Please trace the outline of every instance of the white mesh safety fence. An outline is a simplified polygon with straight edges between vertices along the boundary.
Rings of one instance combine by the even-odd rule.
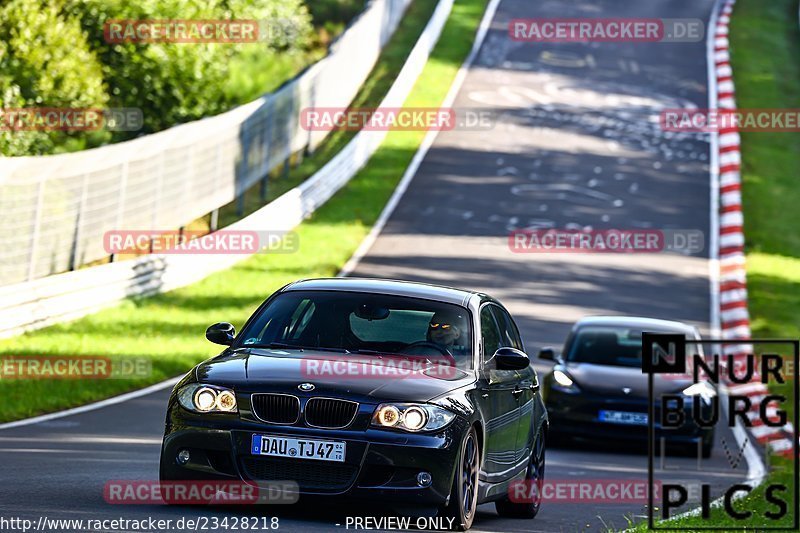
[[[382,48],[396,28],[410,0],[374,0],[332,46],[328,55],[277,91],[225,113],[124,142],[81,152],[47,156],[0,158],[0,280],[0,286],[32,280],[67,271],[108,256],[103,245],[103,236],[109,230],[175,230],[229,203],[276,168],[286,163],[292,153],[315,149],[328,132],[304,130],[299,123],[301,109],[313,107],[348,107],[376,62]]]

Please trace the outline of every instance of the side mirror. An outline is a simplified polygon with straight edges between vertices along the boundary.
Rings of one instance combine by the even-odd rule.
[[[540,350],[538,357],[541,359],[553,361],[556,359],[554,349],[550,347],[545,347]]]
[[[497,370],[521,370],[527,368],[530,364],[530,358],[523,352],[514,348],[508,347],[500,347],[495,353],[493,357],[494,358]]]
[[[209,326],[206,331],[206,338],[213,343],[223,345],[229,346],[233,343],[235,335],[235,329],[232,324],[225,322],[221,322]]]

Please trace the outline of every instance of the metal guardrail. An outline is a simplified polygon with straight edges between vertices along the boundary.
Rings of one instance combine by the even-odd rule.
[[[200,258],[193,254],[159,254],[55,275],[9,286],[0,286],[0,337],[8,337],[56,323],[77,318],[114,304],[130,296],[151,294],[170,290],[193,283],[212,273],[226,268],[247,257],[243,255],[204,255]],[[262,231],[267,229],[273,234],[289,231],[312,213],[342,187],[363,167],[387,135],[385,131],[361,131],[330,161],[312,177],[254,213],[226,228],[232,231],[245,230]],[[382,107],[401,107],[412,89],[442,31],[455,0],[439,0],[436,10],[409,56],[403,68],[381,104]]]
[[[300,110],[310,107],[347,107],[360,89],[411,0],[373,0],[330,48],[328,55],[273,93],[225,113],[124,142],[79,152],[45,156],[0,158],[0,243],[0,286],[36,279],[71,270],[109,255],[103,248],[103,234],[112,229],[156,230],[177,229],[229,203],[288,160],[293,153],[314,150],[328,132],[308,132],[299,127]]]

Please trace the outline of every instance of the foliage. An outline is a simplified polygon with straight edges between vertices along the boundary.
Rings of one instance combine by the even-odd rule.
[[[42,6],[40,0],[11,0],[0,7],[0,94],[2,98],[2,108],[43,107],[94,108],[103,107],[108,102],[100,63],[88,44],[77,19],[61,13],[54,4]],[[10,131],[7,122],[3,122],[0,133],[0,155],[38,154],[50,152],[60,143],[65,143],[70,134],[59,132],[48,134],[37,131]]]

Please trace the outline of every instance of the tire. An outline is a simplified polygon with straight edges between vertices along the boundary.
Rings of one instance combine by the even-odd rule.
[[[545,466],[545,433],[541,430],[534,444],[525,478],[526,493],[531,495],[530,501],[514,502],[507,497],[494,503],[500,517],[532,519],[538,514],[542,501],[542,492],[541,487],[544,480]],[[536,484],[536,490],[531,489]]]
[[[477,500],[478,478],[478,473],[480,462],[480,454],[476,429],[472,426],[461,444],[456,466],[453,483],[448,504],[440,511],[439,515],[445,518],[452,518],[453,530],[464,531],[471,527],[474,520]]]
[[[712,431],[706,434],[703,434],[699,437],[700,441],[691,444],[673,445],[676,453],[696,459],[699,454],[702,459],[708,459],[712,456],[715,439],[715,433]],[[698,446],[701,449],[698,451]]]
[[[713,449],[714,439],[714,433],[712,432],[708,437],[703,440],[702,448],[701,453],[703,459],[707,459],[711,457]]]

